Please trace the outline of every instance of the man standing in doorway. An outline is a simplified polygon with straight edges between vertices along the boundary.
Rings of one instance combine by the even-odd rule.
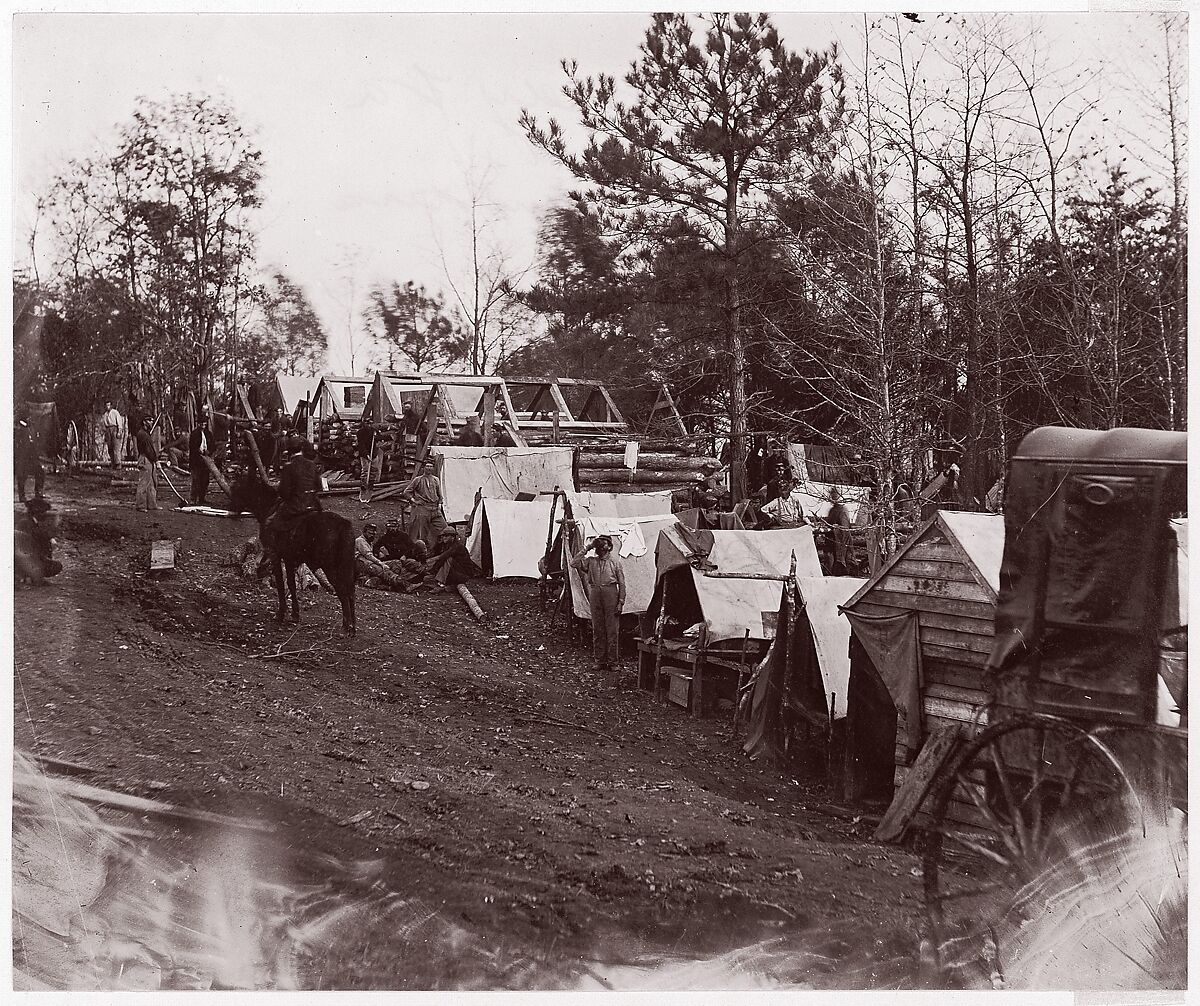
[[[619,620],[625,600],[626,590],[625,580],[620,559],[613,555],[613,543],[608,535],[600,535],[571,560],[571,566],[580,571],[590,606],[596,671],[610,671],[619,660]],[[594,548],[595,556],[587,555]]]
[[[114,468],[118,467],[118,442],[121,425],[121,416],[119,412],[113,405],[111,401],[106,401],[105,408],[100,420],[100,424],[105,440],[106,446],[110,456],[110,467]]]

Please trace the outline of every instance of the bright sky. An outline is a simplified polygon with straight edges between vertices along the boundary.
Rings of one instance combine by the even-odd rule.
[[[576,58],[583,71],[621,74],[632,60],[650,17],[646,14],[483,14],[409,15],[18,15],[14,22],[15,265],[22,265],[35,196],[66,158],[88,154],[131,114],[137,95],[156,97],[188,90],[221,93],[231,99],[244,125],[254,128],[265,157],[264,206],[259,223],[261,264],[285,271],[305,288],[331,332],[331,369],[347,366],[345,314],[337,264],[348,248],[359,249],[359,293],[372,283],[410,279],[449,293],[438,248],[442,246],[456,276],[464,269],[469,178],[482,179],[495,216],[492,233],[519,265],[533,262],[538,215],[572,187],[567,172],[529,144],[516,122],[523,107],[571,122],[570,105],[561,94],[563,57]],[[1054,21],[1051,32],[1080,52],[1111,53],[1145,26],[1137,15],[1084,17],[1073,15]],[[822,48],[838,37],[852,51],[858,16],[781,14],[774,20],[793,48]]]

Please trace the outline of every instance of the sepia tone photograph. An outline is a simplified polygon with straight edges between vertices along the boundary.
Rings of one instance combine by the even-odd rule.
[[[13,627],[10,987],[15,991],[558,992],[1058,991],[1182,1003],[1187,977],[1187,426],[1188,16],[1179,4],[1141,12],[45,13],[12,14]]]

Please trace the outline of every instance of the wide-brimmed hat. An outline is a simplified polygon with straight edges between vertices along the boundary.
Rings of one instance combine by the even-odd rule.
[[[605,545],[610,551],[613,547],[613,543],[611,537],[608,535],[598,535],[594,541],[594,545],[598,548]]]

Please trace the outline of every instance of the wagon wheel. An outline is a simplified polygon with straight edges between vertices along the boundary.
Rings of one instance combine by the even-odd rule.
[[[950,975],[989,963],[993,980],[1003,975],[997,956],[997,929],[1002,920],[1031,912],[1033,903],[1016,895],[1070,854],[1069,827],[1087,814],[1125,814],[1137,806],[1129,780],[1111,751],[1097,738],[1068,721],[1050,716],[1016,715],[988,728],[961,751],[936,785],[931,802],[932,824],[926,837],[923,862],[925,905],[942,970]]]

